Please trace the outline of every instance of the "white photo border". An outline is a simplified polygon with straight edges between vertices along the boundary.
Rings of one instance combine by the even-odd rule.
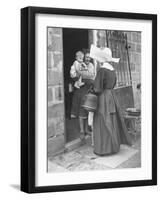
[[[35,25],[35,50],[36,90],[35,102],[36,108],[36,119],[35,123],[36,127],[35,136],[35,186],[53,186],[73,184],[99,183],[108,182],[128,181],[143,180],[147,180],[152,179],[152,20],[121,19],[115,18],[92,17],[72,16],[48,14],[36,14]],[[142,50],[141,55],[141,74],[142,96],[142,124],[141,131],[142,129],[141,158],[141,168],[121,169],[82,172],[71,172],[47,173],[46,163],[47,163],[47,125],[47,97],[46,99],[47,93],[47,51],[46,45],[47,32],[46,30],[48,26],[52,27],[73,28],[100,29],[131,31],[141,31],[141,45]]]

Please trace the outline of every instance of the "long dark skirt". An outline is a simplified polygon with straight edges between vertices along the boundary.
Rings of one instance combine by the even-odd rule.
[[[93,127],[94,145],[94,152],[97,154],[101,155],[105,155],[117,153],[120,149],[120,144],[126,144],[130,145],[132,144],[131,139],[128,133],[121,113],[117,102],[110,90],[106,90],[100,95],[99,100],[98,110],[97,111],[94,115]]]
[[[93,82],[90,80],[86,80],[85,85],[83,86],[79,89],[75,89],[73,96],[72,103],[72,105],[71,114],[77,118],[80,117],[86,119],[88,115],[88,113],[85,109],[84,110],[82,106],[84,102],[84,98],[85,96],[88,92]]]

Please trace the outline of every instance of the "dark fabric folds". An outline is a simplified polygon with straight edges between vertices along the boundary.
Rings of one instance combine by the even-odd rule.
[[[126,144],[131,145],[132,143],[130,136],[128,133],[119,105],[117,99],[114,95],[113,92],[113,88],[116,81],[115,80],[116,75],[114,71],[110,71],[106,69],[102,69],[100,74],[99,72],[95,80],[95,90],[97,91],[101,91],[98,96],[98,106],[97,110],[94,115],[93,127],[94,147],[94,151],[96,154],[103,155],[111,154],[116,153],[120,150],[120,144]],[[111,83],[110,84],[111,89],[109,89],[109,84],[107,83]]]

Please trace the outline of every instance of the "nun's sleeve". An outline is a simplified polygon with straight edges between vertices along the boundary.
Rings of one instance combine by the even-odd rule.
[[[85,70],[84,71],[82,70],[81,74],[83,79],[94,79],[95,75],[95,71],[94,66],[92,63],[89,63],[88,68]]]
[[[103,92],[103,87],[104,83],[103,85],[104,79],[104,73],[101,68],[97,73],[96,77],[94,81],[94,92],[95,94],[99,94]]]

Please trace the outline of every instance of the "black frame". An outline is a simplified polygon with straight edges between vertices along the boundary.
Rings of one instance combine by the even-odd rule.
[[[123,187],[140,186],[157,185],[157,15],[151,14],[128,13],[116,12],[99,11],[67,9],[55,8],[33,7],[27,7],[22,9],[21,10],[21,190],[28,193],[46,192],[65,191],[74,190],[97,189],[110,188]],[[36,187],[35,184],[35,15],[39,13],[44,14],[58,14],[63,15],[82,16],[101,17],[129,19],[148,20],[152,20],[152,179],[150,180],[126,181],[116,182],[99,183],[83,184],[69,185],[53,186],[48,186]]]

